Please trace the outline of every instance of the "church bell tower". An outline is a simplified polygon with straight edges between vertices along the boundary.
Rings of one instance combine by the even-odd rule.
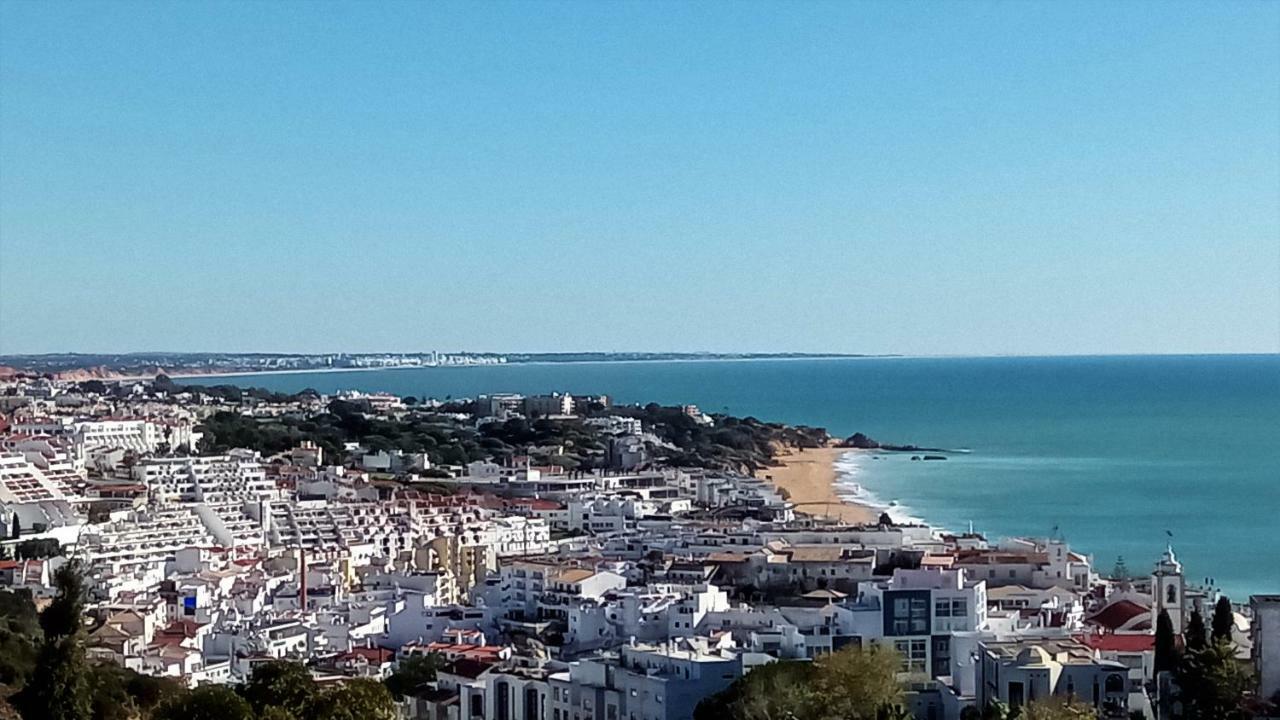
[[[1152,620],[1153,629],[1161,611],[1166,612],[1171,620],[1174,632],[1181,635],[1185,626],[1185,600],[1184,595],[1185,587],[1182,564],[1177,560],[1170,543],[1160,561],[1156,565],[1152,578],[1153,613]]]

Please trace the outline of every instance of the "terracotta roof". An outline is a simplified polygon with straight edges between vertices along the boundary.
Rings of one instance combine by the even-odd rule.
[[[1095,650],[1115,652],[1137,652],[1154,651],[1155,639],[1154,634],[1138,633],[1106,633],[1104,634],[1090,634],[1076,635],[1075,639]]]
[[[1087,619],[1088,622],[1113,631],[1125,626],[1136,618],[1144,614],[1150,614],[1150,609],[1129,600],[1120,600],[1109,605]]]
[[[1032,552],[1022,553],[1003,550],[962,550],[956,553],[956,562],[963,564],[975,565],[1002,564],[1027,564],[1042,565],[1048,563],[1048,554],[1039,552]]]
[[[595,571],[583,568],[576,568],[562,572],[554,578],[554,582],[567,583],[579,583],[595,575]]]
[[[159,631],[159,634],[168,635],[179,635],[186,638],[195,638],[202,624],[196,622],[192,620],[181,619],[173,622],[168,626]]]
[[[339,656],[344,660],[349,659],[362,658],[370,663],[383,664],[392,662],[395,657],[394,651],[378,648],[357,647]]]
[[[791,562],[837,562],[841,560],[844,551],[838,546],[798,546],[786,551]]]

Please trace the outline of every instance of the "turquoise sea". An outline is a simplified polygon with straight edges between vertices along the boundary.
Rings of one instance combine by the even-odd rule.
[[[1121,554],[1132,572],[1146,572],[1164,548],[1168,530],[1189,577],[1198,582],[1210,577],[1237,600],[1255,592],[1280,592],[1280,355],[1245,356],[1131,356],[1006,358],[914,358],[545,364],[242,376],[184,381],[259,386],[281,391],[354,389],[441,398],[496,392],[542,392],[605,393],[619,402],[696,403],[705,410],[825,427],[838,436],[860,431],[883,442],[969,450],[948,455],[948,461],[914,462],[903,455],[861,456],[844,464],[846,489],[868,499],[896,503],[891,511],[955,530],[973,526],[991,537],[1049,533],[1056,527],[1105,572]]]

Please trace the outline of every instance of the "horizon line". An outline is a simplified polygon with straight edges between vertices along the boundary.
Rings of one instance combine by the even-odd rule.
[[[1280,355],[1280,350],[1212,351],[1015,352],[993,353],[944,352],[936,353],[813,351],[768,351],[746,350],[722,351],[696,350],[582,350],[548,351],[515,350],[507,351],[483,350],[384,350],[272,351],[268,350],[236,351],[131,350],[127,351],[69,351],[0,353],[0,359],[19,358],[39,358],[59,356],[112,356],[131,357],[154,355],[241,355],[292,356],[355,355],[380,355],[403,356],[437,353],[443,355],[506,356],[538,355],[542,356],[593,355],[672,355],[695,356],[732,356],[749,355],[767,357],[806,356],[813,358],[853,359],[862,358],[1043,358],[1066,357],[1171,357]]]

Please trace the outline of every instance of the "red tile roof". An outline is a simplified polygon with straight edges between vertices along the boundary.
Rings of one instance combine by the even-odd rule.
[[[348,659],[363,658],[370,663],[379,664],[386,664],[394,661],[395,655],[394,651],[378,648],[364,648],[358,647],[352,649],[341,656],[344,660]]]
[[[1112,630],[1119,629],[1139,616],[1145,614],[1150,614],[1150,609],[1129,600],[1121,600],[1111,604],[1087,619],[1087,622]]]
[[[1155,636],[1151,634],[1117,633],[1106,633],[1104,634],[1086,634],[1074,636],[1076,640],[1095,650],[1107,652],[1121,652],[1132,653],[1150,651],[1154,651]]]

